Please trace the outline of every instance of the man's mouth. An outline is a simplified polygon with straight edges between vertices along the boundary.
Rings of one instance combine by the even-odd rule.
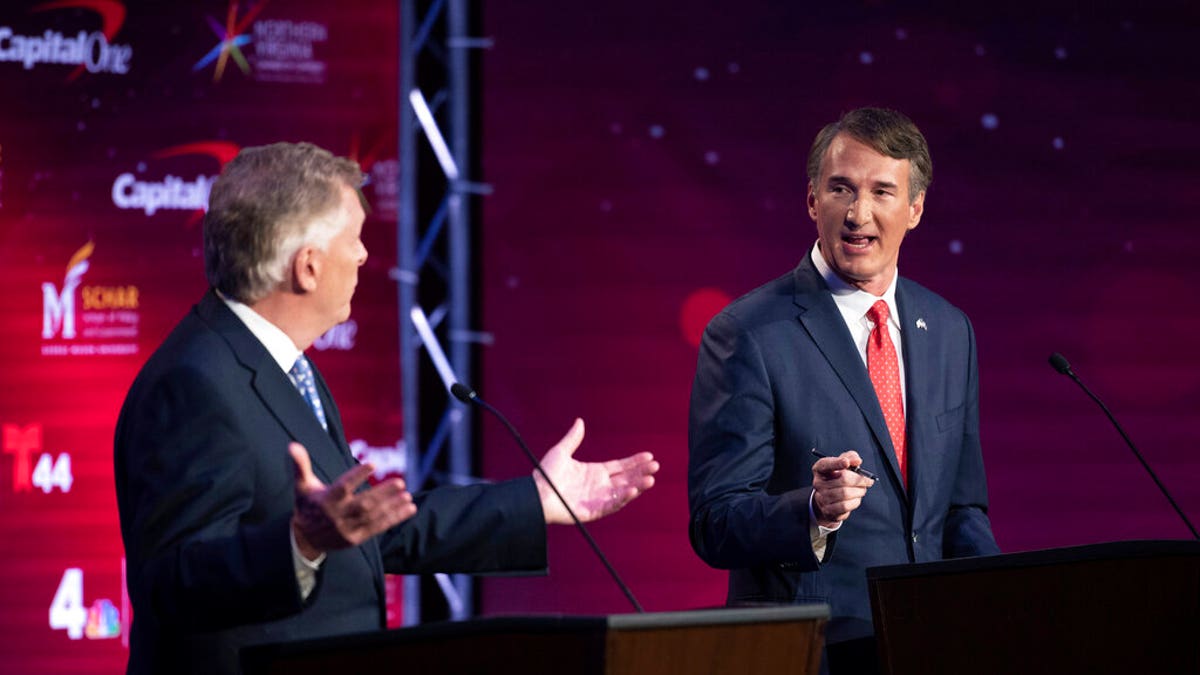
[[[871,236],[847,234],[843,234],[841,238],[845,245],[852,249],[865,250],[878,238]]]

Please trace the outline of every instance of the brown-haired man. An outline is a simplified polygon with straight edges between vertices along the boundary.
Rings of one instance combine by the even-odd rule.
[[[695,551],[711,566],[729,570],[729,603],[829,602],[833,616],[827,634],[830,672],[869,672],[874,666],[871,614],[864,571],[867,567],[999,552],[987,516],[986,484],[978,433],[978,386],[974,335],[966,316],[934,293],[896,274],[899,251],[905,235],[919,224],[932,171],[926,140],[907,117],[890,109],[866,108],[850,112],[818,133],[808,160],[808,211],[819,237],[796,269],[740,298],[715,317],[704,334],[692,393],[689,424],[690,537]],[[851,468],[875,473],[877,482]]]

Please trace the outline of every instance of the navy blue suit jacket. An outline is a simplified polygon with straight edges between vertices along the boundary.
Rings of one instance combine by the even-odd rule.
[[[537,571],[545,569],[545,525],[532,478],[493,485],[433,490],[417,497],[418,515],[359,547],[328,553],[308,601],[301,600],[294,574],[289,526],[294,502],[294,467],[286,448],[290,440],[306,446],[315,472],[327,485],[353,465],[339,413],[319,372],[315,375],[330,429],[326,432],[283,371],[243,323],[210,291],[148,360],[129,391],[117,426],[114,457],[118,504],[127,560],[127,584],[134,609],[129,673],[238,673],[238,650],[245,645],[366,631],[385,627],[383,573]]]
[[[900,278],[896,292],[906,376],[909,484],[901,482],[891,439],[866,367],[824,281],[807,255],[796,269],[733,302],[709,323],[701,346],[689,413],[689,469],[690,541],[701,558],[714,567],[730,570],[728,600],[730,604],[768,602],[827,602],[833,609],[827,639],[833,642],[872,635],[871,613],[864,571],[867,567],[999,552],[987,516],[987,492],[979,439],[977,366],[973,331],[964,313],[913,281]],[[810,543],[811,447],[831,456],[853,448],[881,479],[828,542],[825,562],[817,562]]]

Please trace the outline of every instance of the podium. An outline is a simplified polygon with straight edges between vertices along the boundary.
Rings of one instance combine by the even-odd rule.
[[[1180,674],[1200,672],[1200,541],[1130,541],[920,564],[869,568],[867,572],[882,673],[893,675],[1048,673]]]
[[[664,673],[758,673],[815,675],[818,671],[825,624],[830,616],[827,604],[802,606],[724,609],[588,617],[572,616],[515,616],[429,624],[403,629],[245,648],[241,654],[246,675],[300,675],[333,673],[406,672],[445,675],[471,674],[558,675],[660,675]]]

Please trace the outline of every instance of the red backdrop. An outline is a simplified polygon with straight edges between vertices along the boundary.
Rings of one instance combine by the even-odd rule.
[[[12,673],[123,672],[126,655],[122,632],[130,614],[122,595],[122,550],[114,496],[111,442],[119,405],[140,365],[206,288],[200,250],[200,214],[212,179],[240,147],[282,140],[307,140],[358,159],[374,180],[366,190],[375,207],[363,234],[372,256],[362,270],[352,320],[334,329],[310,352],[336,393],[351,440],[388,463],[402,457],[397,352],[396,292],[387,274],[395,261],[397,58],[398,7],[392,2],[363,3],[350,12],[316,1],[143,3],[108,0],[68,0],[56,2],[8,2],[0,12],[0,81],[6,101],[0,109],[0,269],[2,273],[0,352],[2,450],[0,457],[0,574],[6,589],[0,602],[0,670]]]

